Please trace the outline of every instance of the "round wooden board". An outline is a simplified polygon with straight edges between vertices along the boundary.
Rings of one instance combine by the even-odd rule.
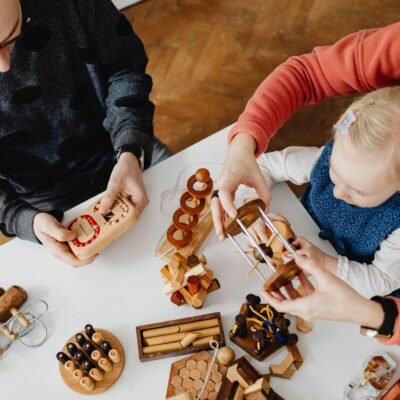
[[[119,378],[124,368],[125,359],[124,350],[119,340],[111,333],[105,330],[95,328],[96,332],[101,333],[104,339],[110,343],[112,347],[116,349],[120,354],[121,358],[120,362],[117,364],[112,363],[113,367],[110,372],[101,371],[104,373],[104,378],[99,382],[95,382],[96,386],[92,391],[88,391],[82,387],[78,381],[73,379],[72,374],[64,368],[62,364],[59,365],[61,375],[65,383],[73,390],[78,393],[88,395],[102,393],[111,387]],[[76,344],[76,345],[80,350],[81,348],[75,339],[73,335],[64,346],[63,350],[68,356],[66,345],[71,342]],[[81,331],[82,334],[86,335],[84,331]],[[90,359],[90,360],[95,364],[97,363]]]

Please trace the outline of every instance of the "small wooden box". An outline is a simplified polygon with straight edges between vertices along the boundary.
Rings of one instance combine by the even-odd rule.
[[[219,347],[225,346],[225,340],[221,314],[219,313],[213,313],[192,317],[162,322],[139,326],[136,327],[136,331],[137,337],[139,358],[142,362],[160,359],[173,356],[179,356],[211,349],[208,343],[197,346],[191,345],[185,348],[178,350],[173,350],[161,351],[149,354],[145,354],[143,349],[146,345],[144,336],[144,332],[146,331],[163,328],[169,328],[181,325],[207,321],[216,319],[219,330]],[[182,333],[196,332],[196,330],[191,331],[180,332]]]
[[[119,195],[110,211],[104,216],[97,211],[100,199],[82,212],[83,213],[67,224],[67,228],[78,234],[75,240],[68,242],[69,246],[78,259],[83,260],[89,259],[101,251],[122,235],[134,225],[137,220],[138,216],[135,208],[128,199],[121,195]]]

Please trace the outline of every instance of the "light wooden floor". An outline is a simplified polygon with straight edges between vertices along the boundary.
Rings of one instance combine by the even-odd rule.
[[[149,70],[154,80],[153,100],[156,104],[155,126],[157,135],[175,151],[183,149],[235,121],[259,83],[279,64],[292,55],[308,52],[315,46],[332,43],[347,34],[365,28],[384,26],[400,19],[400,0],[146,0],[125,10],[125,14],[133,24],[136,31],[144,42],[150,59]],[[305,107],[286,125],[272,142],[269,149],[278,149],[291,145],[320,145],[327,139],[322,134],[328,130],[349,99],[338,99],[313,107]]]

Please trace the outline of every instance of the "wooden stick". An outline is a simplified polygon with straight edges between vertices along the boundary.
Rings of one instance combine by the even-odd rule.
[[[195,333],[187,333],[184,338],[180,341],[180,344],[182,348],[185,348],[189,346],[197,339],[199,335]]]
[[[219,335],[210,336],[199,339],[198,339],[191,344],[196,347],[199,346],[205,345],[209,343],[210,341],[214,340],[219,341],[220,338]]]
[[[150,346],[143,347],[143,354],[147,354],[160,352],[169,351],[175,351],[183,349],[180,343],[181,342],[174,342],[172,343],[164,344],[160,345]]]
[[[183,339],[187,333],[183,332],[178,334],[167,335],[144,339],[144,343],[146,346],[150,346],[169,343],[173,342],[177,342]],[[206,329],[202,330],[196,331],[191,332],[199,335],[199,338],[207,336],[218,335],[221,333],[219,327],[214,327]]]
[[[185,332],[195,331],[207,328],[210,328],[218,326],[218,319],[214,318],[209,320],[200,321],[189,323],[184,324],[176,325],[169,327],[160,328],[147,330],[143,332],[143,338],[147,339],[148,338],[176,333]]]

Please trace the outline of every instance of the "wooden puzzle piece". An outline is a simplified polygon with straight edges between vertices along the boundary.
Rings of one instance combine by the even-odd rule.
[[[187,183],[187,190],[182,195],[180,199],[180,206],[173,215],[172,219],[173,224],[168,228],[165,239],[156,251],[156,256],[162,257],[167,261],[171,255],[168,251],[171,247],[179,250],[182,255],[186,256],[196,253],[212,229],[212,217],[210,213],[210,196],[214,185],[209,172],[206,168],[201,168],[193,175],[189,179]]]
[[[123,347],[117,338],[108,331],[100,329],[94,329],[92,325],[87,325],[84,330],[71,337],[61,352],[57,353],[57,359],[59,362],[60,373],[66,385],[76,392],[82,394],[95,394],[104,392],[112,386],[119,378],[124,368],[125,358]]]
[[[297,334],[290,334],[288,329],[290,322],[282,313],[278,313],[274,308],[267,304],[261,304],[261,300],[259,296],[251,294],[246,296],[246,303],[242,304],[239,314],[235,318],[235,324],[230,332],[230,339],[236,344],[257,360],[261,361],[282,347],[287,345],[296,344],[298,339]]]
[[[168,385],[166,397],[176,396],[185,393],[190,393],[194,398],[198,398],[206,381],[207,373],[211,367],[209,380],[202,394],[199,398],[202,399],[213,400],[217,399],[218,393],[222,384],[222,381],[226,373],[226,367],[220,364],[217,360],[212,365],[212,357],[207,351],[203,351],[194,355],[187,357],[172,364]]]
[[[77,237],[68,243],[73,253],[81,260],[85,260],[90,258],[97,254],[126,232],[136,223],[138,216],[135,208],[128,199],[119,194],[112,207],[106,215],[98,213],[99,201],[97,201],[85,210],[76,218],[67,224],[67,228],[76,233]]]
[[[278,365],[270,365],[270,370],[271,376],[279,377],[281,378],[290,379],[294,374],[303,364],[303,360],[301,355],[296,345],[288,345],[287,347],[288,353],[284,360]]]
[[[14,285],[7,290],[1,289],[0,302],[0,323],[4,323],[14,315],[15,315],[17,311],[27,300],[28,296],[26,291],[22,288],[18,286]]]
[[[140,326],[136,327],[139,357],[141,361],[154,360],[171,356],[187,354],[210,349],[210,340],[216,340],[221,348],[225,345],[225,340],[221,317],[220,313],[213,313],[200,316]]]

